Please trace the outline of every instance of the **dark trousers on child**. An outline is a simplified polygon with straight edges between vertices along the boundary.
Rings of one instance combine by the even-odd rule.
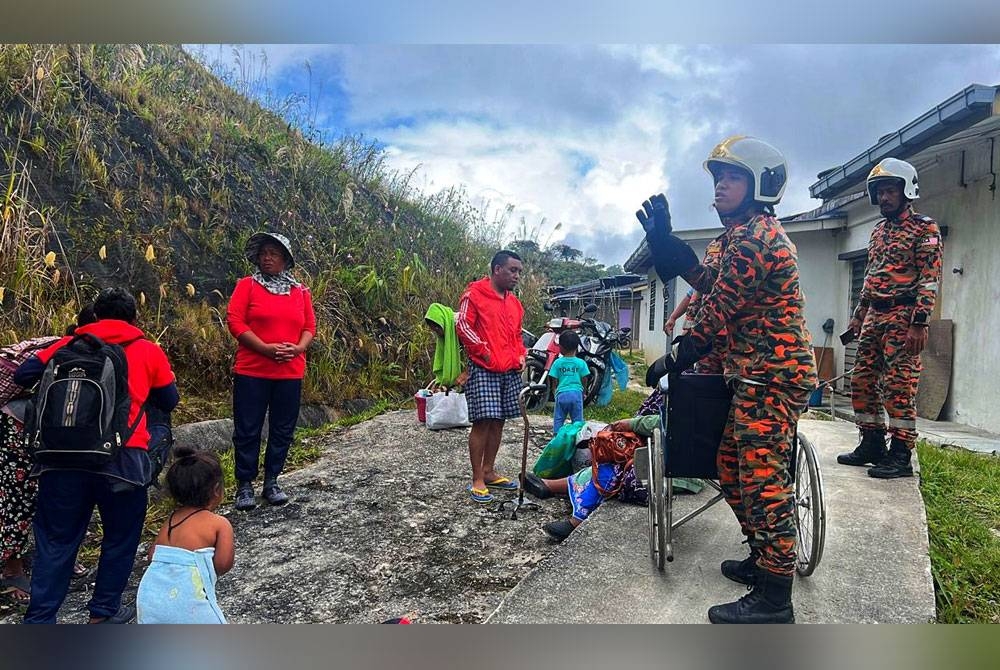
[[[283,469],[297,422],[300,407],[302,384],[302,379],[268,379],[235,374],[233,396],[235,474],[238,482],[252,482],[258,474],[261,439],[264,420],[267,414],[269,427],[266,451],[264,461],[264,480],[275,480]]]
[[[87,608],[93,617],[111,617],[117,613],[132,570],[144,523],[147,506],[147,489],[138,486],[124,488],[114,480],[96,473],[71,470],[50,470],[40,476],[36,511],[33,524],[36,551],[32,564],[30,603],[24,618],[24,623],[56,623],[56,616],[67,594],[74,564],[95,506],[100,513],[103,535],[94,591]]]

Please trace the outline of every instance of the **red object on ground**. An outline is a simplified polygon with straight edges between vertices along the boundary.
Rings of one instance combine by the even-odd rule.
[[[413,396],[416,404],[417,417],[419,422],[426,423],[426,397],[419,392]]]

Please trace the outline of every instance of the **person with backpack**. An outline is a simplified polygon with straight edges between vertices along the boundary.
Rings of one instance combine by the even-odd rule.
[[[36,461],[31,474],[39,481],[37,508],[33,523],[36,552],[31,575],[31,596],[24,623],[54,623],[67,591],[75,559],[96,505],[100,515],[103,535],[93,595],[88,604],[90,623],[126,623],[134,617],[135,607],[122,603],[122,595],[131,573],[145,518],[152,467],[147,452],[149,439],[143,407],[147,402],[169,413],[180,401],[172,369],[164,352],[135,325],[137,314],[135,298],[123,288],[102,289],[93,305],[97,321],[83,326],[27,360],[15,371],[14,382],[27,388],[38,382],[37,393],[26,415],[26,439]]]

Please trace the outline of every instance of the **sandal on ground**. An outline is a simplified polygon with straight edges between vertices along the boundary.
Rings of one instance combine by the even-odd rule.
[[[470,498],[475,502],[484,504],[493,502],[494,498],[487,488],[481,489],[474,488],[471,484],[466,489],[470,494]]]
[[[30,600],[30,581],[24,574],[4,577],[0,581],[0,587],[5,595],[8,595],[16,604],[27,604]]]
[[[71,575],[71,579],[79,579],[88,576],[91,570],[81,563],[76,562],[73,567]]]
[[[486,484],[487,488],[502,490],[512,490],[516,491],[519,487],[517,482],[505,477],[499,477],[492,481],[487,481]]]

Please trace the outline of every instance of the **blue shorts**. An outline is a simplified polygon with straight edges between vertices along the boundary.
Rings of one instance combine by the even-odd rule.
[[[487,419],[495,419],[499,420],[520,417],[518,396],[524,385],[520,371],[516,370],[502,373],[489,371],[482,367],[470,362],[469,367],[469,379],[463,389],[466,397],[469,413],[469,419],[472,423]]]

